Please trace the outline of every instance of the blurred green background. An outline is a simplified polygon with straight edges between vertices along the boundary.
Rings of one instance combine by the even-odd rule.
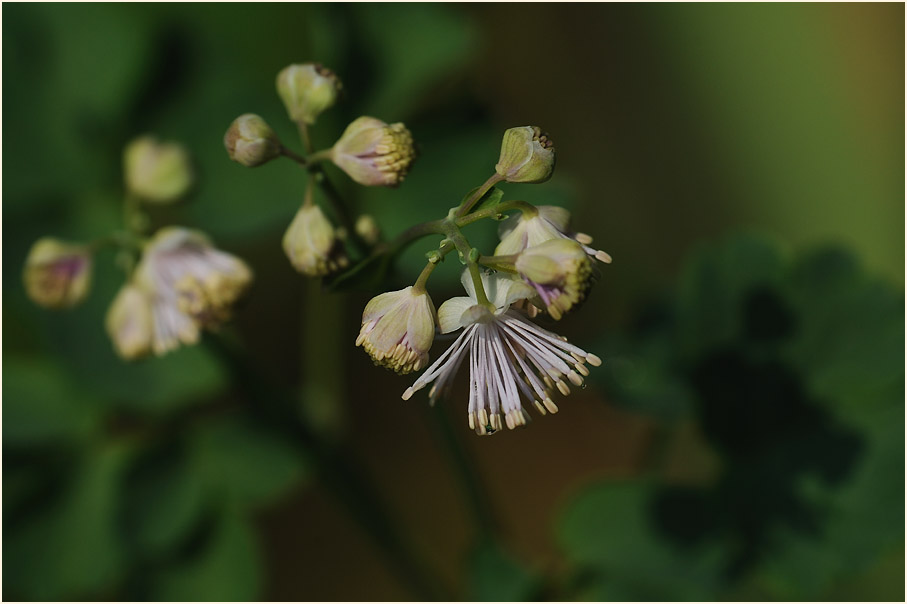
[[[325,600],[468,599],[653,599],[904,600],[904,6],[899,4],[381,5],[16,4],[4,9],[3,599]],[[579,226],[614,257],[586,305],[555,328],[606,361],[561,407],[562,412],[516,432],[481,439],[466,430],[463,395],[431,409],[422,398],[398,400],[411,381],[379,370],[353,344],[369,289],[329,293],[292,271],[279,242],[303,195],[303,174],[288,161],[248,170],[228,161],[221,140],[226,127],[242,112],[259,112],[291,147],[300,148],[274,89],[275,74],[289,62],[320,61],[342,76],[347,98],[320,119],[313,137],[327,147],[358,114],[407,123],[422,155],[398,190],[362,190],[334,170],[332,178],[358,209],[375,215],[389,236],[420,220],[437,218],[492,172],[503,130],[514,125],[540,124],[558,144],[558,172],[545,186],[505,186],[508,197],[568,206]],[[20,272],[29,245],[43,234],[88,241],[119,226],[122,147],[145,131],[186,143],[197,160],[201,186],[188,204],[151,212],[155,223],[196,226],[255,267],[256,284],[233,324],[195,348],[128,366],[115,358],[102,318],[123,278],[109,251],[99,255],[92,296],[77,310],[52,314],[29,304]],[[386,289],[413,282],[430,241],[404,254]],[[436,305],[457,291],[455,268],[448,266],[431,280]],[[322,450],[275,418],[274,409],[311,425]],[[492,225],[476,225],[473,241],[494,245]],[[362,490],[336,486],[358,476]],[[405,549],[424,569],[400,561]]]

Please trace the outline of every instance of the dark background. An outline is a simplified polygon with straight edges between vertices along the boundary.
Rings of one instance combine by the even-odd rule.
[[[3,503],[4,599],[80,598],[374,600],[430,598],[388,552],[387,541],[400,541],[427,567],[429,588],[446,599],[891,599],[904,598],[904,138],[904,6],[899,4],[395,5],[68,5],[8,5],[4,11]],[[490,175],[505,128],[535,123],[550,133],[558,149],[558,172],[546,185],[504,186],[508,198],[568,206],[577,225],[614,257],[586,305],[555,328],[606,361],[553,417],[537,418],[525,429],[480,439],[466,429],[462,395],[430,409],[422,396],[404,403],[398,396],[413,381],[376,369],[354,343],[362,307],[377,291],[330,293],[291,270],[279,242],[302,197],[304,176],[288,161],[247,170],[227,160],[221,137],[233,118],[248,111],[263,115],[290,147],[300,148],[274,89],[275,74],[288,63],[322,61],[343,78],[346,99],[321,117],[313,133],[318,147],[330,146],[347,122],[363,114],[408,124],[422,153],[406,182],[397,190],[364,190],[333,170],[330,175],[358,210],[375,215],[388,237],[419,221],[437,218]],[[20,271],[31,242],[45,234],[87,241],[120,227],[122,147],[146,131],[185,143],[198,161],[199,187],[187,204],[150,210],[154,223],[198,227],[253,266],[257,282],[233,324],[198,347],[132,365],[117,360],[103,329],[104,314],[123,278],[109,251],[99,254],[91,299],[73,311],[51,314],[27,302]],[[348,479],[260,410],[275,402],[292,407],[375,488],[344,499],[330,485]],[[386,509],[394,527],[381,546],[349,510],[350,499],[369,510]],[[407,251],[384,290],[412,283],[433,240]],[[445,265],[430,282],[435,305],[457,292],[456,269]],[[494,228],[482,223],[468,232],[474,244],[492,248]],[[242,369],[225,360],[223,348],[244,350]]]

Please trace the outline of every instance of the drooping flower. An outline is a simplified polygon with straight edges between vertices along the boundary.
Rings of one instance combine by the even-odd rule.
[[[563,238],[556,238],[528,248],[519,254],[515,263],[515,268],[522,278],[535,288],[541,300],[551,317],[558,320],[567,312],[584,300],[593,283],[593,263],[581,245],[574,240]]]
[[[194,182],[194,176],[188,152],[181,144],[170,142],[160,142],[152,136],[142,136],[132,141],[124,151],[124,171],[126,190],[146,202],[155,203],[172,203],[182,198],[188,193]]]
[[[470,377],[468,412],[468,425],[479,435],[489,434],[502,429],[505,424],[510,429],[526,424],[528,417],[521,400],[531,401],[541,414],[558,412],[558,408],[551,397],[555,388],[566,396],[570,391],[567,381],[579,386],[588,372],[586,363],[597,367],[601,362],[599,358],[569,343],[563,338],[532,323],[521,313],[511,308],[511,304],[532,294],[533,290],[524,283],[506,274],[483,275],[483,284],[493,309],[479,304],[466,274],[463,283],[470,296],[448,300],[438,311],[439,323],[442,333],[464,328],[455,341],[404,393],[402,399],[407,400],[417,391],[433,383],[429,394],[432,401],[448,392],[460,365],[468,358]]]
[[[509,128],[504,134],[498,163],[496,165],[496,171],[506,182],[517,183],[541,183],[547,181],[553,173],[556,159],[553,141],[540,128],[532,126]]]
[[[179,227],[168,227],[158,231],[146,246],[141,260],[135,271],[135,282],[149,298],[153,326],[152,349],[158,356],[177,348],[182,344],[195,344],[198,340],[203,328],[216,328],[230,317],[232,307],[251,283],[252,273],[249,267],[239,258],[215,248],[203,233]]]
[[[336,231],[319,206],[313,203],[306,203],[300,208],[286,232],[283,239],[283,248],[291,263],[297,271],[311,277],[325,276],[347,266],[348,261]]]
[[[403,181],[415,157],[412,137],[409,131],[402,123],[388,124],[378,119],[370,117],[361,117],[350,123],[331,151],[331,160],[357,183],[368,186],[396,186]]]
[[[330,70],[319,64],[311,63],[289,65],[279,72],[276,81],[277,91],[287,110],[289,116],[293,121],[314,124],[318,116],[335,103],[342,88],[339,78]]]
[[[429,362],[429,351],[434,337],[435,327],[435,309],[430,297],[424,289],[418,290],[411,286],[401,290],[382,294],[372,299],[367,305],[363,314],[361,330],[355,345],[363,347],[377,365],[391,369],[400,374],[404,374],[421,369]]]
[[[86,246],[69,243],[50,237],[40,238],[32,247],[26,259],[23,276],[26,292],[31,300],[42,307],[57,309],[73,307],[83,301],[90,288],[92,269],[92,259],[90,251]]]
[[[141,288],[130,282],[126,284],[120,289],[111,306],[106,317],[105,326],[118,355],[127,360],[133,360],[151,353],[154,328],[151,306],[148,295]]]
[[[612,259],[606,252],[589,247],[593,240],[590,236],[583,233],[576,233],[569,230],[570,212],[558,206],[537,206],[535,214],[518,213],[507,218],[499,226],[499,236],[501,240],[495,251],[495,255],[511,255],[553,239],[562,238],[575,240],[581,245],[587,254],[604,263],[610,263]]]

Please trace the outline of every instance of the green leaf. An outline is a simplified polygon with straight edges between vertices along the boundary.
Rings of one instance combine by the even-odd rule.
[[[163,572],[158,580],[154,599],[164,601],[254,601],[261,597],[263,568],[259,546],[249,522],[234,510],[227,509],[222,514],[204,547],[193,557]]]
[[[21,526],[13,527],[5,539],[4,574],[10,591],[34,600],[52,600],[91,596],[111,587],[120,575],[125,562],[122,545],[117,534],[121,473],[131,451],[120,447],[108,447],[94,452],[80,463],[72,478],[72,484],[49,509],[35,514]]]
[[[492,208],[498,204],[502,199],[505,192],[497,187],[492,187],[476,202],[471,211],[472,212],[484,209]],[[461,204],[478,191],[479,187],[477,187],[469,192],[463,199]]]
[[[222,497],[243,506],[261,506],[275,501],[304,480],[308,475],[306,461],[298,449],[278,436],[243,422],[238,419],[229,419],[201,427],[193,439],[193,474],[203,479],[208,488],[218,499]]]
[[[473,553],[470,566],[470,599],[478,601],[492,601],[503,602],[531,600],[534,591],[538,588],[540,581],[536,576],[498,544],[490,540],[479,545]]]
[[[67,374],[58,366],[44,359],[29,359],[8,355],[3,362],[4,383],[3,388],[3,436],[5,445],[42,444],[53,444],[61,440],[81,439],[90,434],[99,426],[102,416],[99,404],[84,394]]]
[[[638,482],[596,484],[586,489],[565,509],[558,523],[559,542],[572,561],[598,578],[603,593],[618,594],[625,599],[675,600],[682,599],[715,599],[719,585],[720,557],[716,548],[679,550],[664,538],[651,523],[650,507],[651,489],[646,483]]]

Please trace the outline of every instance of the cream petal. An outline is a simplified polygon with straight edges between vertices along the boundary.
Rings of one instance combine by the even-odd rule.
[[[463,327],[462,321],[463,313],[477,303],[472,297],[454,297],[444,302],[438,310],[438,324],[442,334],[449,333]]]

